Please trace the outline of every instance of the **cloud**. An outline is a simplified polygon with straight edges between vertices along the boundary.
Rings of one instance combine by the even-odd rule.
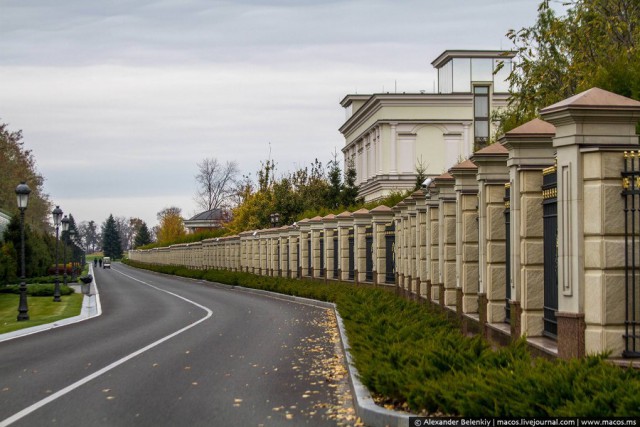
[[[533,23],[538,0],[391,1],[387,0],[312,1],[284,0],[260,1],[151,0],[95,2],[68,0],[63,2],[4,0],[0,22],[0,119],[14,130],[23,129],[27,146],[33,150],[52,200],[79,204],[85,196],[95,208],[115,210],[122,201],[122,215],[131,208],[127,201],[165,197],[166,203],[157,203],[158,209],[182,201],[185,212],[193,209],[195,163],[204,157],[238,161],[243,174],[255,172],[270,154],[282,172],[309,164],[316,158],[326,163],[345,143],[338,130],[345,116],[338,102],[348,93],[433,90],[435,74],[429,62],[446,49],[508,47],[504,35],[508,28]],[[155,223],[155,214],[143,219]],[[144,202],[144,209],[156,204]]]

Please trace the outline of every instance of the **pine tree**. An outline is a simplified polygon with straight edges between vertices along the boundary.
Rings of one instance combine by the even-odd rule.
[[[344,184],[341,195],[342,205],[346,207],[353,206],[357,203],[358,190],[358,186],[354,183],[356,182],[357,173],[353,161],[349,161],[345,173],[345,177]]]
[[[145,222],[142,222],[135,237],[134,242],[134,249],[151,243],[151,237],[147,226]]]
[[[329,185],[327,196],[327,206],[331,209],[335,209],[339,207],[341,203],[340,196],[343,188],[342,179],[342,174],[336,152],[334,151],[333,160],[329,161],[328,177]]]
[[[103,225],[102,227],[103,241],[103,251],[105,256],[117,259],[122,257],[122,249],[120,239],[116,225],[115,219],[111,213],[110,215]]]

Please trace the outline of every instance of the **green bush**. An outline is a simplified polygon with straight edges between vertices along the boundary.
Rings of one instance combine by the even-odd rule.
[[[54,296],[54,284],[27,284],[27,295],[36,297],[43,296]],[[0,293],[20,294],[20,289],[19,285],[9,285],[5,286],[0,286]],[[60,291],[61,295],[67,295],[71,294],[75,292],[73,288],[60,284]]]
[[[289,279],[218,270],[190,270],[184,267],[148,265],[129,261],[130,265],[170,274],[306,297],[335,303],[346,327],[352,354],[362,382],[373,393],[387,402],[399,405],[406,404],[412,412],[470,417],[495,416],[635,417],[640,416],[640,372],[616,367],[607,362],[604,356],[590,357],[568,361],[552,361],[531,357],[524,339],[494,351],[480,336],[470,338],[461,334],[459,326],[447,318],[440,309],[402,298],[384,289],[336,282],[326,284],[322,281]]]

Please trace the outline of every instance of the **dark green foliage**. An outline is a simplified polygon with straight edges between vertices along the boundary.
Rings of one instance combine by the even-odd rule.
[[[114,259],[118,259],[122,257],[122,248],[120,239],[115,220],[111,214],[110,215],[103,225],[102,230],[102,236],[103,248],[104,256],[110,257]]]
[[[534,25],[517,30],[509,30],[507,35],[513,42],[512,50],[516,52],[515,67],[509,78],[511,95],[508,108],[496,114],[493,118],[500,120],[499,135],[536,117],[540,109],[593,87],[598,87],[636,100],[640,98],[640,2],[625,0],[583,0],[566,2],[566,13],[561,16],[555,13],[550,1],[544,0],[539,4],[537,20]]]
[[[18,257],[12,242],[7,242],[0,246],[0,285],[15,282],[18,277],[18,267],[17,263]]]
[[[33,230],[29,224],[25,224],[25,271],[26,277],[45,275],[49,266],[54,262],[53,258],[55,239],[47,234],[41,234]],[[20,216],[18,214],[13,216],[5,232],[4,237],[5,242],[0,253],[0,284],[5,284],[11,282],[13,278],[21,277],[21,243]],[[9,272],[9,268],[15,268],[14,273]]]
[[[590,357],[578,360],[552,362],[531,357],[524,339],[495,351],[480,337],[469,338],[462,335],[457,325],[449,320],[440,310],[402,298],[384,289],[337,282],[326,284],[322,281],[288,279],[217,270],[191,270],[184,267],[147,265],[128,261],[131,265],[164,273],[306,297],[336,303],[347,330],[352,353],[363,384],[375,395],[382,396],[389,402],[397,404],[407,403],[411,411],[464,416],[583,416],[587,417],[640,416],[640,374],[636,370],[619,368],[610,364],[602,357]]]
[[[36,297],[43,296],[54,296],[54,284],[27,284],[27,295]],[[19,285],[9,285],[0,287],[0,293],[20,294]],[[75,292],[74,290],[68,286],[65,286],[61,284],[60,289],[61,295],[69,295]]]
[[[142,222],[136,234],[134,241],[134,248],[136,248],[147,245],[151,243],[151,237],[147,226],[145,222]]]
[[[341,195],[341,202],[342,206],[353,206],[357,204],[358,188],[356,184],[357,173],[353,161],[349,161],[346,169],[345,174],[344,183]]]

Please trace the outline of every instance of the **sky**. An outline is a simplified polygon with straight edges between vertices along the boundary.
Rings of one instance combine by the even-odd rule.
[[[437,77],[430,63],[446,49],[507,49],[513,46],[506,31],[534,25],[540,0],[139,0],[0,0],[0,122],[7,123],[11,131],[22,130],[26,149],[32,149],[51,201],[79,222],[93,220],[101,225],[109,215],[142,218],[150,227],[157,224],[156,213],[169,206],[179,206],[187,219],[199,212],[195,202],[197,162],[205,158],[237,162],[242,173],[254,178],[263,160],[274,159],[279,175],[320,160],[325,165],[345,144],[338,129],[346,119],[339,101],[350,93],[408,92],[433,91]]]

